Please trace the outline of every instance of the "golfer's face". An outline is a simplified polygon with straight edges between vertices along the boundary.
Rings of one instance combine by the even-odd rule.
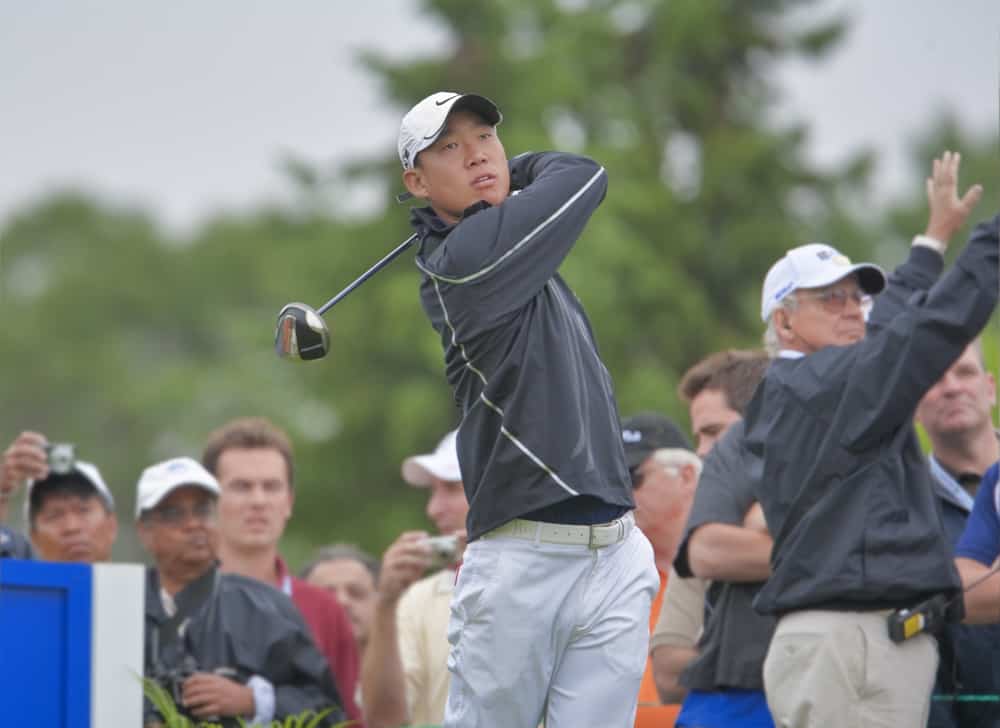
[[[466,111],[456,111],[449,116],[445,130],[432,146],[420,152],[415,172],[416,194],[427,199],[440,217],[450,222],[459,220],[464,210],[482,200],[495,207],[506,199],[510,190],[510,180],[506,154],[493,126],[477,115]]]

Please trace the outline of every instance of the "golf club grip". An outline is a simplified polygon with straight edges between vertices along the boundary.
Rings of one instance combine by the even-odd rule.
[[[418,235],[414,233],[372,266],[335,296],[317,309],[317,313],[322,315],[335,305],[355,289],[397,257],[413,243],[418,239]]]

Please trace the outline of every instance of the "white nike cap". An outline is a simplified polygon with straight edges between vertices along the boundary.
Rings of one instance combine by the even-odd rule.
[[[838,281],[856,272],[861,289],[871,296],[883,291],[887,278],[881,268],[871,263],[852,264],[850,260],[830,245],[819,243],[810,243],[790,250],[769,269],[763,285],[761,316],[763,321],[767,322],[771,314],[784,298],[797,289],[822,287]]]
[[[405,481],[411,485],[418,487],[427,487],[431,485],[432,478],[454,482],[462,480],[457,451],[457,431],[452,431],[444,436],[433,453],[412,456],[403,461],[402,468],[402,475]]]
[[[434,143],[444,130],[447,117],[452,111],[464,109],[474,112],[494,126],[502,122],[502,115],[495,103],[487,98],[476,94],[465,94],[444,91],[432,94],[413,106],[402,119],[398,137],[398,152],[404,170],[412,168],[419,153]]]
[[[217,479],[199,463],[190,457],[178,457],[147,467],[142,473],[137,485],[136,510],[136,518],[140,517],[144,511],[154,508],[173,491],[184,486],[197,486],[217,496],[221,493]]]

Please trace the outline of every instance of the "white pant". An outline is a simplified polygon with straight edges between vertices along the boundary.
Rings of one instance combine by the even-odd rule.
[[[660,584],[650,545],[629,514],[626,518],[626,537],[618,543],[595,550],[585,545],[560,545],[505,537],[481,538],[467,547],[452,602],[448,638],[452,646],[447,664],[452,674],[444,723],[445,728],[536,728],[544,715],[547,728],[630,728],[634,724],[638,691],[647,659],[650,606]]]

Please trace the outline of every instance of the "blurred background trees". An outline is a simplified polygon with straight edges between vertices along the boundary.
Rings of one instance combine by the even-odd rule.
[[[149,213],[110,205],[80,191],[54,195],[14,215],[0,234],[0,294],[6,321],[0,341],[0,439],[4,446],[22,429],[39,429],[53,440],[76,442],[79,457],[97,462],[117,495],[121,517],[130,521],[136,477],[151,462],[178,454],[198,455],[207,433],[235,415],[264,414],[289,431],[298,448],[297,505],[284,548],[296,567],[311,548],[330,541],[352,541],[378,554],[399,531],[423,525],[423,495],[403,485],[398,470],[404,456],[430,450],[458,418],[443,376],[439,343],[418,305],[418,274],[408,253],[331,312],[332,352],[321,362],[295,365],[277,360],[272,350],[273,316],[290,299],[319,305],[409,233],[406,210],[389,201],[401,184],[394,149],[383,156],[328,170],[309,160],[284,160],[296,202],[241,214],[221,214],[187,236],[169,235]],[[426,0],[425,11],[449,31],[452,43],[437,56],[403,61],[368,55],[370,73],[399,113],[437,89],[475,90],[496,100],[506,116],[499,132],[509,153],[554,148],[591,154],[609,170],[609,195],[563,269],[591,316],[604,358],[615,380],[622,414],[656,408],[688,423],[674,388],[684,369],[712,350],[760,343],[759,290],[765,270],[786,248],[816,239],[831,242],[852,256],[894,265],[927,218],[923,184],[932,157],[947,147],[963,151],[963,186],[978,180],[987,187],[977,220],[995,208],[1000,181],[994,140],[970,138],[957,118],[939,118],[914,145],[911,194],[880,204],[868,178],[878,157],[863,149],[838,168],[819,168],[807,161],[808,120],[779,126],[769,113],[778,92],[771,80],[775,65],[790,56],[834,54],[847,20],[789,24],[784,18],[804,0],[745,3],[612,0]],[[360,185],[382,190],[386,205],[361,221],[339,212],[335,203],[341,190]],[[127,528],[117,557],[140,555]],[[995,329],[986,353],[996,368]]]

